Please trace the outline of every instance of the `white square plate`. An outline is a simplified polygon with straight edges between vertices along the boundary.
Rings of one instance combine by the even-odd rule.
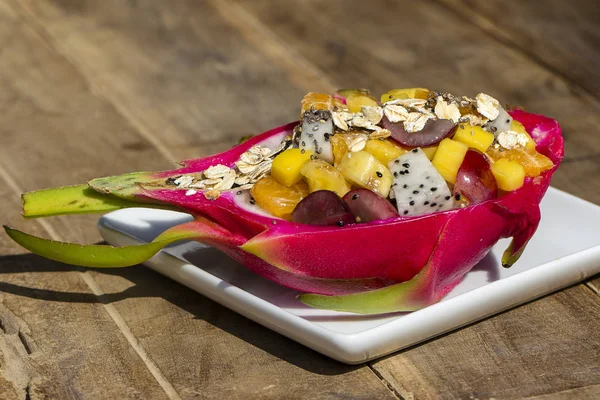
[[[542,222],[519,262],[509,269],[505,269],[498,263],[509,240],[501,240],[484,259],[439,303],[415,312],[368,316],[314,309],[305,306],[296,299],[298,292],[275,284],[251,272],[233,260],[211,248],[194,242],[186,242],[166,248],[146,263],[151,268],[245,316],[306,346],[344,363],[357,364],[394,352],[510,308],[577,282],[600,272],[600,207],[550,187],[541,205]],[[116,211],[102,217],[99,222],[100,232],[108,243],[115,245],[139,244],[150,241],[167,228],[191,219],[187,214],[168,211],[135,208]]]

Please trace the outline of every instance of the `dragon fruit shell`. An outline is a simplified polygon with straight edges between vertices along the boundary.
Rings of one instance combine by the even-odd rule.
[[[479,261],[500,238],[513,236],[513,242],[503,260],[508,265],[514,262],[537,227],[539,220],[539,203],[549,184],[552,174],[562,159],[563,149],[559,126],[554,120],[516,110],[511,115],[524,125],[538,145],[537,149],[555,163],[554,168],[533,179],[528,178],[522,188],[496,199],[470,207],[415,217],[398,218],[345,227],[319,227],[292,223],[255,212],[233,191],[226,192],[215,200],[208,200],[200,193],[187,197],[185,189],[165,187],[164,180],[187,173],[196,173],[216,164],[231,166],[250,147],[259,143],[274,148],[286,135],[290,135],[295,123],[266,132],[226,152],[203,159],[185,161],[181,169],[156,173],[141,173],[95,180],[89,183],[91,187],[103,193],[131,201],[160,203],[181,208],[195,215],[198,219],[211,221],[238,239],[234,242],[224,236],[222,241],[211,238],[211,243],[258,274],[288,287],[316,294],[304,296],[300,299],[310,305],[356,312],[382,312],[412,310],[436,302],[457,284],[464,275]]]
[[[254,213],[241,207],[232,191],[215,200],[208,200],[201,195],[187,197],[183,189],[155,189],[143,187],[136,193],[139,198],[175,205],[197,214],[206,216],[233,232],[239,232],[250,241],[241,247],[280,269],[302,276],[335,279],[379,278],[401,281],[410,279],[424,266],[445,223],[455,214],[461,216],[469,213],[471,209],[455,210],[412,218],[401,218],[358,225],[341,229],[337,227],[326,228],[301,225]],[[523,232],[526,239],[534,233],[527,231],[527,227],[536,226],[538,218],[535,211],[548,185],[553,169],[534,179],[528,179],[522,188],[484,205],[503,215],[502,233],[496,240]],[[537,149],[549,156],[557,165],[562,157],[562,140],[559,127],[553,120],[517,111],[514,118],[524,117],[538,121],[539,126],[530,122],[530,130],[535,140],[542,139]],[[158,174],[162,178],[192,171],[190,165],[194,166],[195,171],[202,170],[215,162],[204,163],[200,160],[193,163],[188,162],[184,169]],[[246,149],[273,135],[281,139],[292,124],[280,130],[273,130],[253,139],[253,143],[246,145]],[[232,156],[226,152],[217,161],[230,166],[242,152],[238,151]],[[522,239],[517,242],[517,251],[526,240]],[[349,249],[361,249],[354,252]]]

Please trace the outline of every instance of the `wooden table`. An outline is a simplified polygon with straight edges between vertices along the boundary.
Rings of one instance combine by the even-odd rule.
[[[85,243],[97,243],[96,215],[29,221],[21,219],[19,194],[28,190],[84,182],[93,177],[133,171],[171,168],[172,161],[206,155],[229,147],[242,135],[259,132],[297,118],[300,97],[307,91],[330,91],[338,87],[369,87],[378,94],[392,87],[427,86],[461,94],[486,92],[506,102],[558,118],[564,129],[567,155],[552,185],[600,205],[600,9],[596,0],[512,0],[364,1],[172,0],[168,1],[76,0],[0,0],[0,222],[46,237]],[[377,361],[354,367],[339,364],[238,315],[142,266],[114,271],[92,271],[52,262],[25,252],[0,234],[0,399],[21,399],[338,398],[382,399],[509,398],[561,399],[600,398],[600,278],[596,278],[418,346]]]

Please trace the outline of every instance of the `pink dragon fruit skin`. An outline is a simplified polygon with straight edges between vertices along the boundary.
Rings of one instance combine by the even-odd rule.
[[[189,238],[210,243],[253,271],[284,286],[310,293],[299,298],[310,306],[362,313],[376,313],[415,310],[438,301],[454,287],[470,269],[480,261],[500,238],[513,237],[513,241],[503,260],[507,267],[514,263],[535,231],[540,219],[539,204],[563,155],[563,141],[558,123],[552,119],[520,111],[512,111],[511,116],[522,123],[537,143],[537,150],[551,159],[556,165],[535,179],[527,178],[523,187],[504,196],[469,207],[415,217],[403,217],[343,227],[327,227],[298,224],[252,212],[240,205],[235,190],[223,193],[217,200],[208,200],[200,193],[186,197],[186,189],[170,188],[155,183],[187,173],[200,172],[215,164],[232,166],[240,155],[256,144],[277,143],[290,134],[296,123],[292,123],[261,134],[226,152],[202,159],[185,161],[181,169],[156,173],[138,173],[93,180],[89,186],[99,192],[135,201],[166,204],[186,210],[197,217],[195,223],[198,228],[203,224],[218,225],[223,237],[195,238],[190,233]]]

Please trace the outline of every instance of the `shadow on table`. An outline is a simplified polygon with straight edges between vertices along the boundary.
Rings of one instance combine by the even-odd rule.
[[[362,367],[345,365],[322,355],[258,324],[179,284],[150,269],[140,265],[126,268],[108,269],[93,269],[96,273],[119,276],[135,284],[124,291],[97,296],[91,293],[64,292],[18,285],[4,281],[1,275],[20,273],[85,271],[86,269],[51,261],[30,253],[26,254],[0,257],[0,292],[9,293],[21,296],[48,301],[83,303],[100,303],[107,304],[130,298],[141,297],[161,297],[175,305],[216,327],[233,335],[244,341],[296,366],[316,374],[329,375],[343,374]]]

